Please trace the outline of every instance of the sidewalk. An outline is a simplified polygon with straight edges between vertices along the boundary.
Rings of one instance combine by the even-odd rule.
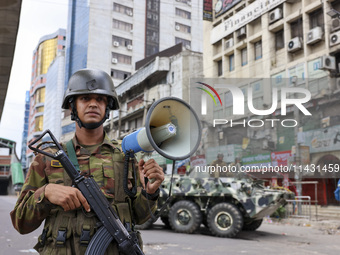
[[[340,217],[338,218],[326,219],[324,216],[320,215],[319,216],[317,221],[314,217],[310,220],[309,219],[293,218],[281,219],[269,218],[264,218],[264,224],[283,225],[291,225],[317,229],[321,231],[326,235],[340,235]]]

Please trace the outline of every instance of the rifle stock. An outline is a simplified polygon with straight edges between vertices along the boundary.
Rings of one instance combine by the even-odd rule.
[[[61,163],[65,170],[72,180],[75,185],[82,193],[87,200],[91,208],[95,213],[102,225],[100,228],[92,238],[86,251],[86,254],[91,254],[99,255],[104,254],[109,244],[114,240],[116,241],[120,252],[127,255],[145,255],[137,243],[139,242],[130,235],[120,220],[118,216],[103,193],[101,192],[100,188],[93,178],[91,177],[86,178],[78,172],[62,148],[53,135],[48,129],[43,134],[31,143],[29,144],[29,148],[36,152],[41,153],[57,160]],[[32,146],[34,144],[43,137],[47,133],[48,133],[59,150],[54,154],[49,153]]]

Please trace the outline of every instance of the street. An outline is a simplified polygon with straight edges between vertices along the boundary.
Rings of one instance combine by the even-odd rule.
[[[165,228],[161,222],[157,221],[152,230],[141,230],[143,238],[145,254],[184,254],[188,255],[199,254],[271,254],[340,254],[339,236],[339,232],[331,234],[314,227],[287,225],[265,222],[257,231],[251,232],[241,232],[235,239],[221,238],[210,236],[207,230],[202,226],[199,232],[191,235],[175,233],[171,230]],[[33,248],[41,231],[41,227],[32,233],[27,235],[21,235],[13,228],[10,220],[9,213],[14,207],[16,200],[16,196],[0,196],[1,210],[0,208],[1,227],[0,242],[1,250],[0,254],[15,255],[24,253],[29,254],[37,254]],[[340,222],[336,225],[340,226]]]

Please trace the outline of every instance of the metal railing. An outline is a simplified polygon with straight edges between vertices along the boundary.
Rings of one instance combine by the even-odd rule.
[[[311,220],[312,213],[311,208],[311,197],[309,196],[295,196],[295,200],[286,200],[287,204],[285,208],[286,210],[285,212],[286,218],[307,218]],[[300,211],[297,209],[301,207]]]

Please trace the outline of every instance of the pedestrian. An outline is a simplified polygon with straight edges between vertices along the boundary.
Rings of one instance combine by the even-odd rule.
[[[63,99],[62,108],[71,110],[71,119],[76,121],[76,129],[74,137],[67,145],[63,144],[64,151],[74,150],[79,164],[81,174],[85,176],[92,176],[119,216],[121,221],[130,233],[134,233],[134,224],[142,224],[150,218],[150,210],[155,211],[159,191],[159,187],[164,179],[164,174],[162,169],[152,158],[146,162],[142,159],[136,164],[137,179],[133,179],[132,166],[129,170],[129,189],[134,185],[138,185],[137,194],[132,198],[124,192],[123,183],[124,156],[117,142],[112,142],[104,131],[103,123],[109,116],[109,111],[119,109],[118,100],[111,77],[103,71],[94,69],[83,69],[74,73],[71,77]],[[41,154],[37,154],[31,165],[21,193],[11,215],[13,226],[22,234],[30,233],[39,227],[41,223],[45,221],[43,232],[34,248],[41,254],[84,254],[88,245],[98,226],[98,220],[92,211],[87,201],[78,189],[73,187],[70,179],[59,162]],[[105,254],[118,254],[117,243],[111,242]],[[148,182],[144,188],[144,177],[155,179],[153,183]],[[136,233],[141,248],[143,248],[142,240],[139,233]],[[56,152],[55,148],[51,147],[44,150]]]
[[[222,177],[227,177],[228,175],[228,171],[227,164],[224,160],[223,162],[224,154],[220,152],[217,155],[217,159],[212,162],[210,166],[211,174],[210,172],[211,177],[217,178]]]

